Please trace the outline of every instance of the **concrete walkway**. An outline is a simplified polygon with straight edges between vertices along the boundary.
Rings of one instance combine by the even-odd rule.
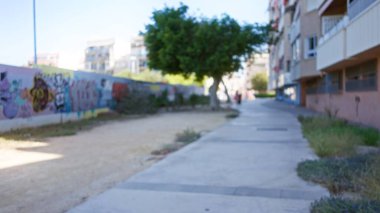
[[[300,125],[297,120],[296,113],[297,109],[281,105],[272,100],[258,100],[251,103],[247,103],[241,106],[241,116],[205,136],[200,140],[169,156],[145,171],[138,174],[115,187],[71,210],[71,213],[115,212],[138,213],[191,213],[202,212],[233,213],[296,212],[309,212],[309,206],[312,201],[328,194],[327,191],[318,186],[307,183],[298,178],[295,170],[298,162],[303,160],[316,158],[301,134]]]

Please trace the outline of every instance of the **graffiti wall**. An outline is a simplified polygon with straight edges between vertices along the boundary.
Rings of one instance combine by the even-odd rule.
[[[181,91],[186,97],[195,92],[199,94],[202,90],[196,87],[189,87],[177,85],[171,85],[156,83],[139,82],[124,78],[117,78],[112,76],[88,72],[66,70],[48,67],[44,67],[37,69],[0,65],[0,125],[4,127],[5,121],[35,118],[45,115],[68,115],[73,116],[74,113],[79,120],[82,116],[95,114],[99,110],[109,110],[115,101],[120,101],[121,97],[130,89],[147,90],[152,93],[158,95],[164,91]]]

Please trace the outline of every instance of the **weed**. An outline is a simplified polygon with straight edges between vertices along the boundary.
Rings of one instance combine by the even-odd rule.
[[[189,143],[193,142],[197,140],[201,137],[201,134],[198,132],[197,132],[190,128],[188,128],[181,132],[176,134],[176,138],[175,140],[176,142]]]
[[[329,158],[317,160],[310,160],[300,163],[297,168],[298,175],[305,180],[308,181],[320,184],[328,188],[331,193],[335,194],[339,194],[343,192],[358,192],[364,197],[376,200],[380,200],[380,168],[378,168],[380,161],[380,155],[373,153],[372,154],[360,155],[348,158],[343,158],[339,159],[335,158]]]
[[[367,145],[376,146],[379,144],[380,134],[376,129],[359,127],[349,124],[342,120],[325,117],[305,117],[299,116],[298,119],[302,124],[302,128],[304,135],[309,141],[311,146],[315,151],[317,155],[321,157],[352,156],[355,152],[357,145]]]
[[[151,152],[152,155],[166,155],[176,151],[180,149],[184,146],[186,145],[182,143],[174,143],[172,144],[168,144],[163,146],[161,149],[157,150]]]
[[[357,200],[353,200],[336,197],[326,197],[312,203],[311,206],[311,213],[376,213],[380,212],[380,201],[369,200],[365,199]]]
[[[240,113],[238,110],[229,110],[231,111],[226,114],[226,118],[231,119],[233,119],[239,117]]]

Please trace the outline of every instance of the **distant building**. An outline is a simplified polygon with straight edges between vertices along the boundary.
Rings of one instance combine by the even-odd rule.
[[[130,54],[121,57],[115,61],[115,72],[119,72],[121,71],[128,70],[133,73],[138,73],[148,69],[147,60],[147,52],[143,36],[137,36],[131,40],[130,49]]]
[[[108,39],[110,40],[104,40],[92,41],[87,43],[87,47],[85,51],[85,69],[97,72],[104,73],[111,73],[113,72],[114,64],[114,43],[115,43],[113,39]]]
[[[57,53],[43,53],[41,54],[37,54],[37,64],[42,65],[52,66],[57,67],[59,62],[59,54]],[[32,58],[28,61],[28,65],[31,66],[34,64],[34,58]]]
[[[129,70],[129,55],[124,55],[126,56],[123,56],[119,58],[115,61],[114,69],[114,73],[117,73],[122,71]]]
[[[147,52],[146,47],[144,42],[144,38],[143,36],[139,36],[134,38],[133,38],[131,42],[131,53],[129,59],[129,65],[130,71],[135,73],[137,72],[141,72],[148,68],[147,65]]]
[[[245,71],[245,90],[253,89],[252,88],[252,86],[251,81],[254,76],[260,73],[265,73],[268,77],[269,73],[269,55],[266,53],[262,53],[264,54],[256,54],[251,57],[247,62],[246,68]]]
[[[306,106],[306,84],[309,79],[320,75],[316,67],[316,62],[318,41],[320,37],[320,32],[321,24],[318,15],[318,9],[324,0],[291,0],[287,1],[277,0],[271,0],[269,6],[270,20],[275,31],[272,35],[272,43],[269,47],[270,51],[270,66],[269,85],[270,89],[276,90],[277,99],[290,103],[298,105]]]

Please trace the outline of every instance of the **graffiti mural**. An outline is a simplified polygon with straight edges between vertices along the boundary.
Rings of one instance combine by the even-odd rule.
[[[65,99],[66,101],[65,94],[65,87],[68,85],[64,78],[62,74],[55,74],[54,77],[54,83],[55,93],[54,97],[55,101],[54,101],[57,113],[58,112],[63,112],[65,109]]]
[[[3,108],[3,114],[6,118],[11,119],[15,118],[17,116],[18,112],[18,108],[19,108],[16,102],[17,93],[19,88],[19,82],[15,81],[11,82],[8,81],[7,76],[7,72],[3,72],[1,73],[0,74],[0,104]]]
[[[49,67],[47,70],[18,67],[4,65],[0,65],[0,122],[5,119],[27,118],[35,116],[54,114],[76,113],[80,116],[90,113],[91,114],[98,109],[106,110],[112,108],[116,102],[119,102],[128,92],[132,92],[138,90],[143,90],[155,95],[160,95],[163,91],[182,92],[189,95],[193,90],[192,88],[183,86],[135,81],[124,78],[117,78],[109,75],[78,71],[72,71]]]
[[[124,83],[114,83],[112,87],[112,95],[113,99],[117,102],[120,102],[123,96],[124,95],[128,95],[126,94],[128,90],[128,84]]]
[[[94,81],[81,80],[73,81],[70,87],[70,94],[72,106],[72,111],[77,112],[78,112],[95,109],[97,105],[99,96],[99,93],[97,89],[96,84]]]
[[[41,75],[36,75],[34,78],[34,84],[31,90],[30,89],[30,94],[32,97],[32,104],[34,112],[40,112],[46,109],[48,105],[53,99],[52,94],[49,89],[48,85],[42,77]]]

